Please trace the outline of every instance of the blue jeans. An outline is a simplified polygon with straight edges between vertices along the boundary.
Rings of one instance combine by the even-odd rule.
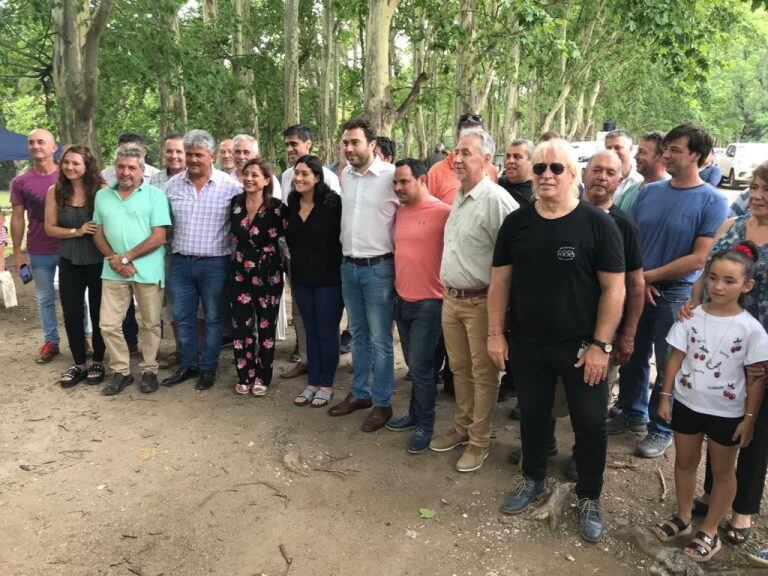
[[[171,275],[168,287],[172,294],[174,320],[176,324],[176,334],[180,352],[180,363],[182,367],[212,371],[216,370],[222,345],[224,310],[224,289],[230,266],[230,257],[226,256],[195,259],[173,254],[171,265]],[[197,326],[197,312],[199,303],[202,304],[205,322],[205,344],[198,358]]]
[[[56,293],[54,285],[54,280],[59,261],[59,254],[35,254],[29,253],[30,268],[35,282],[35,290],[38,303],[38,309],[44,341],[49,341],[58,345],[60,340],[57,328],[56,299]]]
[[[313,386],[332,387],[339,360],[339,327],[343,309],[341,286],[320,286],[300,283],[293,281],[292,286],[293,294],[303,319],[306,332],[306,350],[308,373],[308,385]]]
[[[442,299],[429,299],[413,302],[408,302],[395,295],[394,314],[406,363],[411,373],[411,394],[409,412],[416,427],[429,433],[433,431],[435,419],[436,385],[435,372],[435,353],[442,330]]]
[[[364,399],[372,396],[374,406],[389,407],[394,383],[394,361],[392,335],[392,308],[394,292],[394,263],[392,259],[381,261],[372,266],[355,266],[345,259],[341,266],[342,288],[344,303],[348,312],[350,331],[352,335],[352,350],[354,374],[352,393],[355,398]],[[374,381],[371,387],[370,380],[372,368]]]
[[[633,356],[619,371],[620,377],[618,405],[624,415],[634,419],[641,419],[648,422],[648,432],[672,435],[672,430],[669,425],[658,417],[657,410],[663,383],[664,370],[669,350],[666,338],[683,303],[690,298],[692,287],[688,284],[677,283],[669,285],[661,283],[657,288],[661,294],[655,298],[656,305],[646,304],[640,319],[635,337],[635,346]],[[650,360],[653,351],[655,353],[657,374],[649,402],[647,392],[649,386]]]

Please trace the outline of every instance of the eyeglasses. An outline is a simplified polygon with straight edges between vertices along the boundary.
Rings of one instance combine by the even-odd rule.
[[[483,116],[478,114],[464,114],[459,117],[459,123],[461,123],[469,121],[483,124],[484,120]]]
[[[549,168],[553,175],[560,176],[565,170],[565,166],[561,163],[553,163],[549,164],[545,163],[537,163],[533,165],[533,171],[535,175],[539,176],[543,175],[547,168]]]

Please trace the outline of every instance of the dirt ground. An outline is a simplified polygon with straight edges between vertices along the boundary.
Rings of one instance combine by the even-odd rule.
[[[633,524],[646,527],[669,513],[674,503],[673,455],[656,462],[631,458],[636,436],[610,440],[608,461],[632,464],[636,469],[607,469],[603,505],[609,532],[599,545],[589,545],[578,537],[574,501],[556,527],[534,519],[505,516],[498,511],[517,471],[506,459],[511,448],[519,444],[518,423],[507,418],[515,399],[497,406],[491,455],[481,470],[465,475],[452,468],[460,452],[406,454],[408,434],[383,431],[367,435],[359,430],[364,413],[331,419],[323,410],[293,407],[291,401],[306,380],[279,380],[266,398],[238,397],[231,391],[235,381],[230,349],[223,350],[216,387],[204,393],[195,392],[192,382],[144,396],[134,384],[117,397],[105,398],[96,387],[81,385],[65,391],[54,383],[71,362],[62,326],[62,354],[46,366],[32,361],[40,336],[32,286],[18,286],[20,307],[0,311],[0,574],[9,576],[104,575],[180,576],[189,575],[460,575],[493,576],[533,574],[625,575],[657,572],[652,560],[616,536],[617,531]],[[728,546],[706,569],[723,574],[755,574],[738,551]],[[561,482],[573,435],[566,418],[557,425],[561,455],[551,461],[551,483]],[[397,379],[393,403],[397,415],[408,405],[409,387],[399,349],[396,357]],[[452,420],[453,400],[439,393],[437,430],[447,430]],[[345,396],[351,384],[350,355],[343,356],[337,379],[337,396]],[[293,342],[278,344],[276,372],[286,366]],[[761,519],[751,546],[768,545],[768,534]],[[659,471],[665,477],[670,495],[661,503]],[[166,336],[161,349],[168,352],[172,345]]]

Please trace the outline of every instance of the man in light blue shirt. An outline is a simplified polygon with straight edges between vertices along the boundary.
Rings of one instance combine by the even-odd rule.
[[[93,221],[100,226],[94,237],[94,243],[105,257],[102,274],[101,329],[114,373],[112,380],[102,391],[105,395],[116,395],[134,380],[130,372],[129,350],[123,336],[122,321],[134,296],[139,313],[139,347],[142,354],[141,373],[141,390],[147,394],[158,389],[156,356],[161,338],[160,317],[165,279],[164,262],[165,227],[171,225],[169,207],[164,192],[143,182],[144,162],[141,148],[128,145],[118,149],[116,156],[117,184],[113,187],[100,190],[95,199]]]
[[[637,328],[633,355],[620,371],[620,390],[617,405],[622,412],[608,422],[608,434],[645,430],[647,421],[647,436],[637,447],[638,454],[649,459],[662,456],[673,441],[672,429],[656,414],[668,350],[666,337],[682,304],[690,298],[693,284],[701,273],[713,243],[714,234],[727,216],[727,200],[723,195],[699,178],[699,169],[714,144],[711,135],[696,125],[685,124],[672,129],[664,138],[664,166],[672,178],[647,185],[637,199],[631,213],[640,232],[646,290],[646,303]],[[649,364],[651,353],[655,353],[657,377],[648,402]]]

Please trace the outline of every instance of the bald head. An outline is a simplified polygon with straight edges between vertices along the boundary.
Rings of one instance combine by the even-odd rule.
[[[37,164],[53,162],[53,156],[57,147],[52,133],[44,129],[35,129],[28,134],[28,152],[33,161]]]
[[[596,153],[591,157],[584,171],[584,200],[595,205],[606,205],[610,207],[611,200],[622,178],[622,162],[617,153],[611,150],[604,150]]]

